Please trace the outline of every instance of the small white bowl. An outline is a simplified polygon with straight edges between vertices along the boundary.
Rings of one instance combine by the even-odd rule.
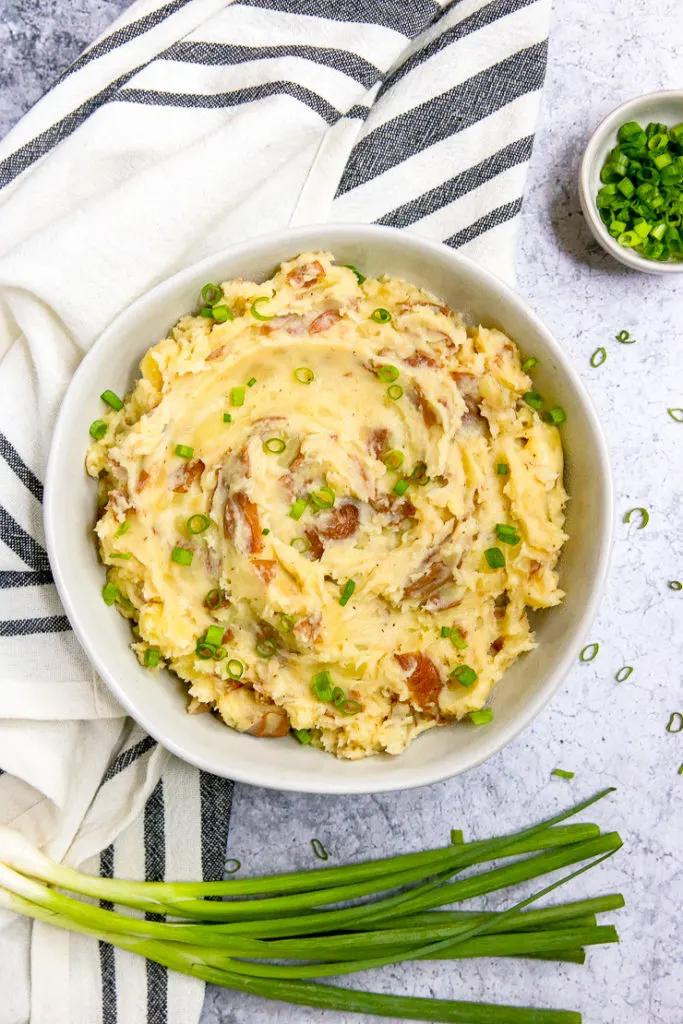
[[[683,262],[673,263],[663,263],[647,259],[631,249],[618,244],[600,218],[596,203],[597,192],[601,188],[600,173],[608,154],[617,144],[617,133],[620,126],[629,121],[638,121],[644,129],[649,122],[660,122],[670,127],[683,121],[683,91],[670,90],[652,93],[637,97],[622,104],[609,114],[599,125],[589,140],[582,159],[579,176],[579,193],[583,213],[594,236],[603,249],[624,265],[639,271],[652,274],[674,274],[683,272]]]
[[[607,569],[612,527],[612,488],[606,445],[598,419],[581,382],[561,346],[515,293],[484,269],[444,246],[405,231],[362,225],[318,225],[263,237],[210,257],[165,281],[122,313],[102,335],[81,364],[67,392],[55,427],[45,486],[45,522],[48,552],[60,596],[78,638],[117,700],[151,735],[176,755],[205,770],[243,782],[283,790],[340,794],[382,792],[434,783],[474,767],[509,743],[542,709],[576,659],[599,602]],[[538,648],[516,662],[493,691],[494,721],[489,725],[456,724],[426,732],[400,757],[379,756],[349,763],[290,739],[258,739],[229,729],[212,715],[188,716],[184,688],[171,673],[149,674],[130,651],[130,624],[100,599],[105,576],[93,539],[97,487],[84,471],[89,424],[101,414],[100,393],[108,387],[123,395],[137,376],[140,356],[166,334],[181,315],[194,308],[202,285],[208,280],[265,279],[279,262],[310,249],[332,250],[339,262],[355,264],[369,275],[393,274],[427,288],[476,323],[499,327],[517,340],[523,352],[539,357],[538,373],[533,372],[540,391],[568,412],[563,434],[567,459],[566,482],[571,499],[567,511],[568,542],[561,561],[561,584],[568,595],[561,606],[535,616]]]

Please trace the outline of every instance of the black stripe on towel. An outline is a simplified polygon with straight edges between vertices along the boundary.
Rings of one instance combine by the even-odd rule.
[[[159,55],[159,59],[210,66],[230,66],[250,62],[291,57],[303,59],[315,64],[329,67],[344,74],[368,88],[381,77],[381,71],[358,54],[342,49],[295,44],[264,46],[252,46],[232,44],[180,41]]]
[[[120,753],[110,765],[107,770],[102,780],[102,784],[106,783],[138,760],[146,753],[156,747],[157,743],[152,737],[147,736],[136,744]]]
[[[2,456],[16,475],[41,503],[43,499],[43,486],[41,482],[23,460],[14,447],[4,435],[0,433],[0,456]]]
[[[53,583],[53,577],[51,571],[49,570],[30,571],[10,570],[0,570],[0,590],[5,589],[33,586],[47,585]]]
[[[169,3],[145,16],[116,30],[94,45],[74,61],[58,79],[58,83],[85,65],[123,45],[153,28],[188,4],[191,0],[175,0]]]
[[[269,9],[286,13],[339,21],[374,24],[394,30],[412,38],[428,27],[440,12],[440,6],[433,0],[377,0],[369,4],[368,0],[296,0],[239,0],[236,5]]]
[[[200,770],[201,845],[202,871],[204,880],[209,881],[219,880],[223,877],[234,786],[231,781]]]
[[[163,881],[165,877],[166,862],[165,845],[165,815],[163,785],[161,778],[146,803],[144,813],[144,835],[145,881]],[[146,960],[147,991],[147,1024],[167,1024],[168,996],[168,976],[166,968],[155,962]],[[144,917],[148,920],[163,920],[160,915],[147,912]]]
[[[351,119],[356,118],[356,119],[365,120],[368,116],[371,108],[365,105],[357,104],[349,108],[349,109],[344,116]]]
[[[70,631],[71,627],[66,616],[52,616],[50,617],[0,621],[0,637],[12,637]]]
[[[136,103],[150,105],[188,109],[223,109],[260,100],[274,95],[287,95],[309,107],[323,118],[330,125],[335,123],[341,115],[332,105],[316,93],[293,82],[280,81],[252,86],[224,93],[210,94],[191,94],[139,89],[123,89],[111,97],[111,101]]]
[[[117,1003],[115,951],[113,946],[107,942],[99,941],[99,948],[102,998],[102,1024],[117,1024]],[[99,873],[101,877],[110,879],[114,877],[114,848],[111,844],[100,853]],[[105,910],[112,911],[114,906],[110,901],[100,900],[100,907]]]
[[[451,28],[447,29],[440,35],[413,54],[390,75],[382,86],[379,95],[383,95],[406,75],[436,54],[459,40],[491,24],[524,7],[536,2],[536,0],[493,0]]]
[[[476,123],[520,97],[541,88],[545,71],[547,41],[520,51],[481,72],[455,87],[394,118],[370,132],[354,147],[337,190],[338,196],[364,184],[412,156]]]
[[[455,248],[462,246],[496,226],[513,219],[521,210],[523,200],[519,198],[511,202],[500,206],[445,240],[445,244]]]
[[[4,507],[0,506],[0,540],[9,548],[27,565],[32,569],[39,571],[49,570],[49,562],[45,549],[19,525]]]
[[[387,226],[404,227],[428,216],[512,167],[529,160],[531,156],[533,144],[533,136],[527,136],[514,142],[431,190],[384,215],[376,223]]]

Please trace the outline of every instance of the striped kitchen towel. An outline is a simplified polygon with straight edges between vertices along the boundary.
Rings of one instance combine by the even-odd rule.
[[[107,875],[143,877],[221,877],[233,786],[174,760],[128,719],[98,680],[69,628],[52,583],[41,526],[42,479],[55,414],[74,368],[103,328],[134,299],[184,265],[246,238],[292,225],[330,220],[372,222],[409,228],[460,249],[510,279],[514,241],[545,67],[549,0],[169,0],[137,0],[115,27],[78,59],[0,146],[0,820],[19,827],[53,856]],[[200,1014],[203,986],[109,947],[6,916],[0,922],[0,1024],[194,1024]]]

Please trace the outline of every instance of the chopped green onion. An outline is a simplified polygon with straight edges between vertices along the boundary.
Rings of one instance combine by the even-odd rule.
[[[107,389],[100,395],[101,399],[115,411],[119,411],[123,408],[124,402],[112,391]]]
[[[642,529],[646,527],[649,521],[649,512],[644,507],[635,507],[627,512],[624,516],[624,522],[630,523],[632,515],[635,513],[639,514],[641,521],[637,528]]]
[[[158,647],[148,647],[145,651],[143,657],[143,666],[152,668],[158,666],[160,661],[160,651]]]
[[[203,641],[211,646],[216,647],[222,643],[225,631],[223,627],[218,625],[212,625],[207,628]]]
[[[543,407],[544,401],[542,397],[538,392],[531,391],[524,394],[522,397],[525,403],[535,410],[539,410]]]
[[[119,538],[128,532],[131,526],[131,520],[126,519],[119,527],[114,534],[114,538]]]
[[[359,285],[361,285],[365,282],[366,278],[365,276],[361,274],[355,266],[347,264],[348,265],[344,265],[347,269],[351,270],[355,276]]]
[[[89,428],[90,435],[97,441],[101,440],[107,432],[108,426],[106,422],[100,419],[99,419],[92,422]]]
[[[234,874],[239,871],[241,867],[241,862],[235,858],[231,858],[226,861],[224,868],[224,874]]]
[[[241,678],[244,672],[245,668],[244,664],[239,659],[231,659],[227,662],[226,669],[231,678],[237,680]]]
[[[269,528],[265,528],[261,530],[262,536],[266,536],[269,535],[270,531],[270,529]]]
[[[304,553],[311,549],[312,545],[310,540],[305,537],[294,537],[290,543],[290,544],[298,553]]]
[[[391,321],[392,317],[390,312],[384,308],[381,307],[374,310],[370,318],[375,322],[379,324],[385,324]]]
[[[214,661],[219,661],[224,660],[227,655],[226,649],[222,646],[218,646],[215,651],[213,657]]]
[[[537,365],[538,361],[537,357],[533,356],[526,359],[522,364],[521,368],[524,373],[526,373]]]
[[[427,473],[427,464],[423,461],[418,461],[415,466],[411,474],[411,478],[414,483],[419,486],[424,486],[429,483],[430,479]]]
[[[334,689],[329,671],[325,670],[317,673],[313,676],[311,689],[315,697],[320,701],[326,703],[331,701]]]
[[[130,560],[132,556],[130,553],[110,552],[110,557],[123,560]]]
[[[204,604],[209,610],[214,610],[221,606],[224,600],[224,596],[221,590],[217,588],[214,588],[208,592],[204,599]]]
[[[212,319],[213,317],[213,312],[211,306],[203,306],[200,311],[200,316],[205,318]]]
[[[294,630],[295,622],[293,616],[283,613],[281,613],[278,620],[278,628],[283,633],[290,633]]]
[[[551,775],[564,779],[569,780],[573,779],[575,776],[574,772],[564,770],[559,768],[555,768],[551,773]]]
[[[336,686],[333,688],[332,695],[330,701],[335,707],[339,707],[345,702],[346,696],[343,690],[340,687]]]
[[[566,421],[567,417],[566,412],[560,407],[554,407],[549,410],[547,414],[548,420],[555,425],[558,425]]]
[[[397,380],[399,376],[399,369],[395,366],[390,364],[386,364],[379,367],[377,371],[377,375],[380,380],[385,383],[391,383]]]
[[[171,555],[171,560],[176,563],[182,566],[190,566],[192,562],[194,554],[193,551],[187,549],[180,546],[177,546],[173,548]]]
[[[307,504],[307,500],[303,498],[298,498],[293,504],[288,514],[292,519],[299,520],[302,516],[305,510]]]
[[[202,660],[209,660],[213,658],[216,650],[215,646],[211,645],[200,639],[197,642],[195,650],[196,656]]]
[[[400,399],[403,395],[403,389],[400,385],[392,384],[387,389],[387,395],[391,400],[395,401]]]
[[[501,568],[505,566],[505,557],[502,551],[497,547],[492,547],[485,550],[484,555],[489,566],[493,569]]]
[[[346,699],[341,702],[335,704],[338,711],[345,716],[351,716],[360,713],[362,710],[362,705],[356,700]]]
[[[506,524],[496,524],[495,529],[497,539],[504,543],[511,545],[516,545],[520,543],[520,539],[515,528]]]
[[[456,679],[463,687],[468,687],[474,684],[478,678],[478,673],[469,666],[465,664],[462,664],[453,669],[450,674],[451,677]]]
[[[683,731],[683,715],[679,712],[672,712],[666,728],[668,733],[677,733]]]
[[[614,337],[617,341],[623,344],[632,344],[636,343],[636,339],[632,339],[629,332],[626,330],[622,330]]]
[[[679,591],[683,590],[683,583],[680,581],[674,580],[670,581],[668,585],[670,589],[675,591]]]
[[[280,454],[286,450],[286,443],[283,438],[272,437],[264,441],[263,448],[267,453],[276,454]]]
[[[213,319],[218,323],[223,323],[227,321],[231,321],[234,319],[234,315],[231,309],[226,305],[223,304],[219,305],[214,305],[211,311]]]
[[[473,724],[480,725],[489,724],[493,718],[493,712],[491,708],[485,708],[478,711],[473,711],[469,713],[469,718]]]
[[[400,468],[404,461],[405,456],[403,452],[399,450],[392,450],[385,455],[382,460],[386,467],[390,470],[394,471]]]
[[[464,843],[464,835],[463,830],[459,829],[451,829],[450,835],[450,839],[451,845],[460,845]]]
[[[223,413],[223,422],[226,423],[231,423],[232,421],[232,417],[230,413]]]
[[[683,408],[668,408],[667,411],[670,416],[674,420],[679,423],[683,423]]]
[[[403,496],[409,488],[409,481],[406,479],[399,479],[394,486],[393,491],[399,496]]]
[[[276,652],[277,648],[273,639],[266,637],[262,637],[257,642],[255,646],[256,653],[261,657],[266,658],[271,658]]]
[[[440,634],[441,638],[450,638],[451,628],[445,625],[441,627]]]
[[[616,674],[615,678],[617,682],[622,682],[629,678],[629,677],[633,672],[633,666],[623,666]]]
[[[497,464],[497,475],[508,475],[508,466],[505,462]]]
[[[581,662],[587,663],[595,659],[599,650],[599,643],[591,643],[582,649],[579,656]]]
[[[251,388],[252,387],[257,383],[257,379],[255,377],[251,377],[247,382],[247,387]]]
[[[264,302],[269,302],[270,300],[268,296],[260,296],[253,300],[250,308],[252,316],[259,321],[268,321],[275,318],[275,314],[271,315],[266,315],[259,312],[257,307]]]
[[[312,741],[312,735],[310,731],[305,729],[299,730],[293,729],[292,732],[293,737],[302,745],[310,745]]]
[[[590,363],[592,367],[597,368],[605,362],[607,358],[607,353],[605,347],[600,347],[595,350],[590,359]]]
[[[314,381],[315,377],[314,372],[308,367],[303,366],[295,369],[294,374],[295,379],[300,383],[307,385],[309,385]]]
[[[353,594],[357,585],[353,579],[348,579],[344,586],[338,603],[342,606],[346,606],[346,605]]]
[[[317,858],[325,861],[329,859],[329,855],[322,844],[319,839],[315,838],[311,840],[311,844],[313,851]]]
[[[459,627],[455,626],[450,631],[450,640],[455,647],[460,650],[467,648],[468,644]]]
[[[177,444],[175,447],[175,454],[180,457],[184,459],[191,459],[194,454],[194,448],[185,445]]]
[[[211,520],[204,514],[197,513],[188,518],[186,525],[189,533],[193,535],[197,535],[206,531],[211,524]]]
[[[230,404],[234,407],[239,407],[244,405],[246,391],[243,386],[236,386],[231,389],[230,396]]]
[[[109,606],[113,605],[119,596],[119,589],[112,583],[106,583],[102,590],[102,596],[105,604]]]
[[[221,287],[212,283],[206,283],[201,290],[201,300],[206,305],[213,306],[221,300],[223,296],[223,292]]]
[[[310,493],[309,499],[317,510],[327,510],[333,506],[336,498],[334,491],[328,486],[323,487]]]

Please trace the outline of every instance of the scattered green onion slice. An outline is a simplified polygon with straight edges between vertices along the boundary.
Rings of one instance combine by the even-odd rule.
[[[419,486],[424,486],[429,483],[430,479],[427,473],[427,464],[423,461],[418,461],[415,466],[411,474],[412,481]]]
[[[204,638],[202,638],[204,642],[214,647],[218,647],[223,641],[225,631],[223,627],[218,625],[212,625],[207,628]]]
[[[310,500],[317,510],[326,510],[332,507],[334,504],[336,496],[334,492],[329,486],[326,485],[321,488],[310,493]]]
[[[175,454],[180,457],[184,459],[191,459],[194,454],[194,448],[180,444],[175,445]]]
[[[451,631],[450,627],[444,625],[441,627],[440,634],[441,638],[449,638]]]
[[[345,606],[355,591],[356,585],[355,581],[353,579],[349,579],[345,584],[338,602],[341,606]]]
[[[404,461],[405,457],[402,451],[396,449],[387,453],[382,460],[386,467],[390,470],[394,471],[400,468]]]
[[[158,666],[160,661],[160,651],[158,647],[148,647],[145,651],[143,657],[143,663],[145,667],[153,668]]]
[[[599,651],[599,643],[594,642],[583,648],[579,655],[580,661],[586,663],[595,659]]]
[[[666,728],[668,733],[677,733],[683,731],[683,715],[679,712],[672,712]]]
[[[332,682],[329,671],[325,670],[313,675],[311,688],[314,695],[319,701],[327,703],[332,700],[334,688]]]
[[[314,372],[308,367],[303,366],[295,369],[294,372],[294,376],[297,381],[302,384],[309,385],[314,381],[315,377]]]
[[[212,283],[206,283],[201,290],[201,300],[206,305],[213,306],[221,300],[223,296],[223,292],[221,287]]]
[[[257,379],[255,377],[251,377],[247,382],[247,387],[251,388],[252,387],[257,383]]]
[[[214,305],[211,309],[212,318],[218,323],[222,323],[234,320],[234,315],[231,309],[226,304],[222,304],[218,305]]]
[[[478,678],[476,671],[466,664],[462,664],[453,669],[450,674],[451,677],[456,679],[463,687],[468,687],[474,684]]]
[[[515,528],[507,524],[496,524],[495,528],[495,532],[498,540],[509,545],[516,545],[520,543],[520,538]]]
[[[237,680],[241,678],[245,670],[244,664],[238,659],[230,659],[227,663],[226,669],[230,677]]]
[[[213,658],[216,650],[215,646],[211,645],[200,639],[196,645],[195,652],[198,658],[202,660],[209,660]]]
[[[271,532],[269,528],[265,528],[261,531],[262,535],[262,536],[266,536]]]
[[[521,367],[522,371],[526,373],[537,365],[538,361],[537,357],[533,356],[524,360]]]
[[[478,711],[473,711],[469,713],[469,718],[473,724],[480,725],[489,724],[493,719],[493,712],[491,708],[484,708]]]
[[[245,387],[241,386],[236,386],[231,389],[230,396],[230,404],[234,407],[239,407],[244,405],[245,397]]]
[[[101,394],[101,399],[115,411],[119,411],[123,408],[124,402],[112,391],[108,389]]]
[[[213,657],[214,661],[220,661],[224,659],[227,655],[226,649],[222,646],[218,646],[214,652]]]
[[[295,520],[299,520],[302,516],[305,510],[307,504],[307,500],[303,498],[298,498],[293,504],[288,514],[292,518]]]
[[[314,853],[317,858],[325,861],[329,859],[329,855],[322,843],[319,839],[315,838],[311,840],[311,845]]]
[[[262,303],[270,301],[269,296],[261,296],[256,298],[252,301],[250,309],[253,317],[260,321],[268,321],[275,318],[275,314],[271,315],[267,315],[260,313],[257,307]]]
[[[525,403],[535,410],[539,410],[544,406],[544,401],[541,395],[537,392],[533,391],[529,391],[522,396]]]
[[[548,411],[547,419],[555,425],[558,425],[566,421],[567,417],[566,412],[560,407],[554,407]]]
[[[232,417],[230,413],[223,413],[223,422],[226,423],[231,423],[232,421]]]
[[[295,623],[293,616],[283,613],[281,613],[278,619],[278,628],[283,633],[290,633],[293,631]]]
[[[209,610],[214,610],[221,606],[224,600],[224,596],[222,592],[219,588],[212,588],[207,594],[204,599],[204,604]]]
[[[263,445],[263,449],[268,453],[275,454],[280,454],[286,450],[286,443],[283,438],[275,437],[271,437],[266,440]]]
[[[234,874],[240,870],[241,866],[241,862],[236,858],[231,858],[226,861],[224,869],[224,873],[229,875]]]
[[[489,566],[493,569],[501,568],[505,566],[505,556],[499,547],[492,547],[485,550],[484,555]]]
[[[292,732],[293,737],[302,745],[310,745],[312,741],[312,735],[310,731],[305,729],[299,730],[293,729]]]
[[[399,479],[394,486],[393,490],[398,496],[402,496],[407,492],[409,485],[409,481],[406,479]]]
[[[679,591],[683,590],[683,582],[676,580],[672,580],[674,581],[670,581],[668,585],[671,590],[675,591]]]
[[[614,337],[617,341],[623,344],[631,344],[636,343],[636,339],[632,339],[629,332],[626,330],[622,330]]]
[[[337,686],[333,687],[332,695],[330,701],[335,707],[339,707],[345,702],[346,696],[342,688]]]
[[[607,352],[604,347],[600,347],[595,350],[590,359],[590,363],[592,367],[597,368],[605,362],[607,358]]]
[[[629,523],[631,522],[631,518],[634,513],[639,513],[641,521],[637,528],[642,529],[646,527],[649,521],[649,512],[643,507],[635,507],[627,512],[624,516],[624,522]]]
[[[378,378],[384,383],[391,383],[397,380],[399,376],[399,369],[395,366],[390,364],[386,364],[378,367],[377,374]]]
[[[126,519],[118,528],[114,534],[114,538],[119,538],[128,532],[131,526],[131,520]]]
[[[351,699],[346,699],[335,705],[340,713],[346,716],[351,716],[360,713],[362,710],[362,706],[359,701]]]
[[[387,389],[387,395],[391,400],[395,401],[400,399],[403,395],[403,389],[400,385],[392,384]]]
[[[106,583],[102,590],[102,596],[105,603],[109,606],[113,605],[119,596],[119,589],[112,583]]]
[[[683,408],[675,408],[668,408],[667,411],[670,416],[674,420],[679,423],[683,423]]]
[[[277,648],[273,639],[268,637],[262,637],[257,642],[255,646],[256,653],[261,657],[266,658],[271,658],[276,652]]]
[[[89,432],[91,437],[98,441],[104,437],[108,430],[108,426],[106,422],[100,419],[99,419],[92,422],[89,428]]]
[[[460,845],[464,843],[464,835],[463,830],[459,829],[451,829],[450,835],[450,839],[451,845]]]
[[[370,318],[375,322],[379,324],[385,324],[391,321],[392,317],[390,312],[386,308],[379,307],[373,311]]]
[[[187,549],[180,546],[177,546],[173,548],[171,555],[171,560],[176,563],[182,566],[190,566],[192,562],[194,554],[193,551]]]
[[[633,671],[633,666],[624,666],[617,671],[615,678],[617,682],[622,682],[629,678]]]
[[[365,276],[361,274],[355,266],[346,264],[345,267],[353,272],[356,278],[359,285],[361,285],[365,282],[366,278]]]
[[[459,627],[453,626],[449,632],[450,640],[455,647],[460,650],[467,648],[468,644]]]
[[[211,319],[213,316],[213,312],[211,306],[203,306],[200,311],[200,316]]]
[[[571,780],[576,776],[574,772],[564,770],[559,768],[552,769],[551,775],[564,779]]]
[[[312,545],[310,540],[306,537],[294,537],[290,543],[290,544],[298,553],[304,553],[311,549]]]
[[[130,560],[132,556],[130,553],[110,552],[110,557],[113,558],[123,560]]]
[[[508,465],[503,462],[497,464],[497,475],[508,475]]]
[[[186,525],[189,533],[193,535],[197,535],[206,531],[209,527],[211,523],[209,517],[201,513],[197,513],[188,518]]]

